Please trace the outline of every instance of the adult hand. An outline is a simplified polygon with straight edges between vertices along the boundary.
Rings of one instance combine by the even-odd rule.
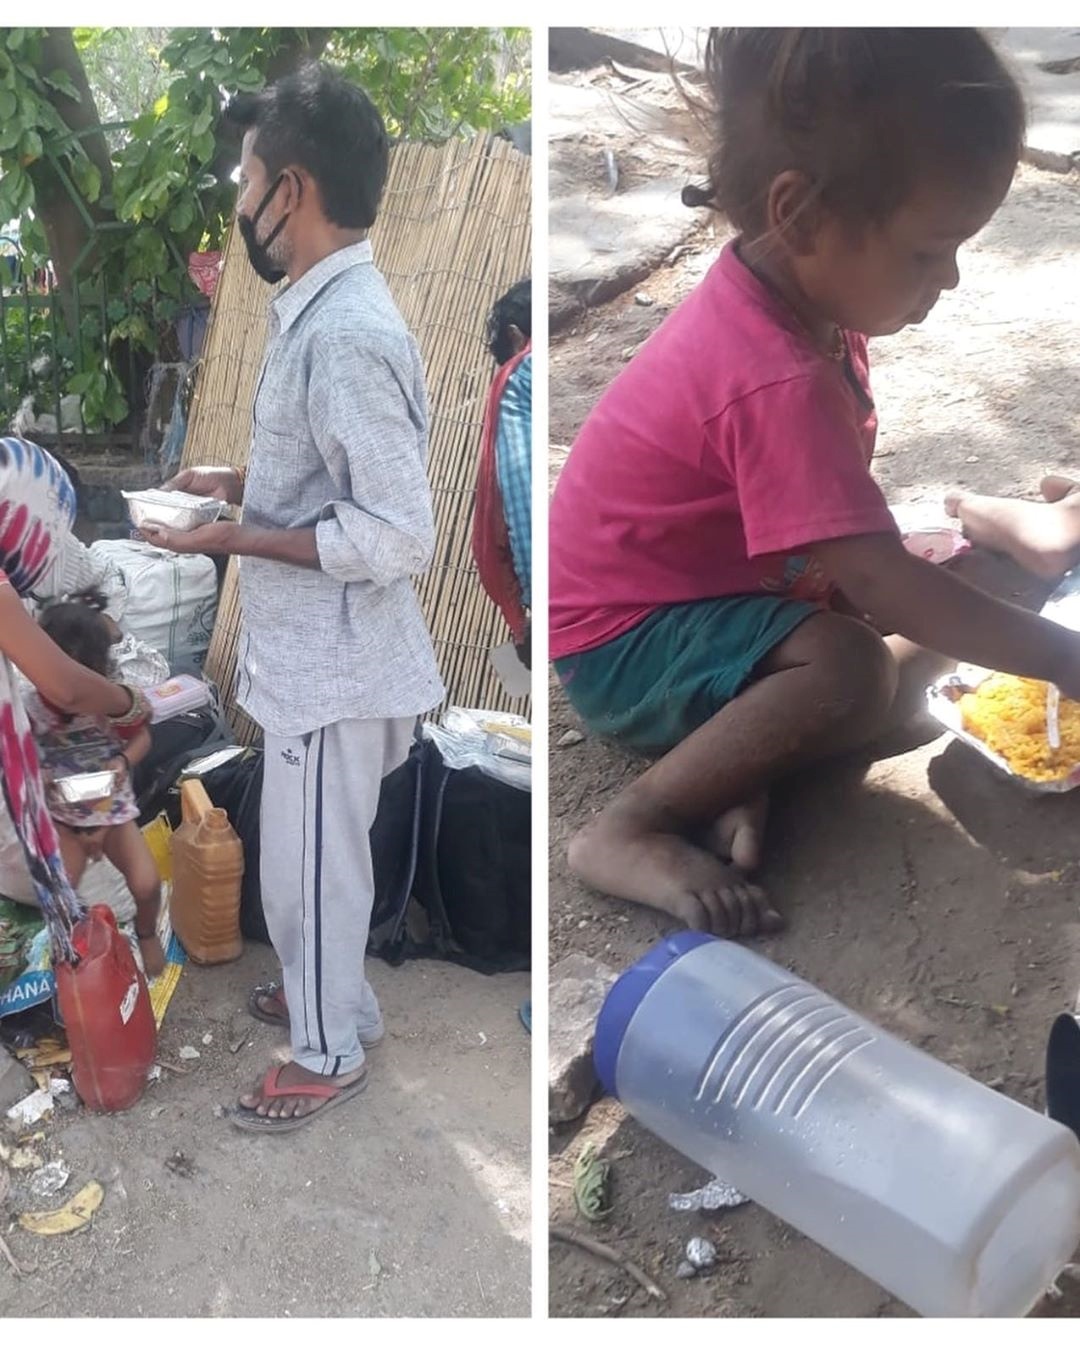
[[[146,525],[141,529],[140,536],[154,545],[180,554],[228,555],[239,554],[245,535],[245,529],[239,524],[227,520],[203,525],[186,532],[154,525]]]
[[[162,489],[169,491],[178,491],[219,500],[232,505],[241,505],[243,497],[243,483],[240,472],[234,467],[201,466],[184,470],[164,484]]]

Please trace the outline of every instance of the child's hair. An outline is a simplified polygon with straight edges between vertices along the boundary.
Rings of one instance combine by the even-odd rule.
[[[104,618],[106,599],[98,590],[90,589],[46,606],[38,620],[42,629],[71,659],[104,677],[110,676],[110,651],[114,642],[113,634]]]
[[[705,65],[715,121],[708,185],[683,190],[686,205],[715,207],[746,237],[756,239],[767,233],[767,198],[772,181],[785,170],[799,170],[809,178],[815,198],[840,217],[856,225],[886,220],[927,176],[963,190],[980,189],[1002,167],[1016,168],[1023,146],[1025,111],[1020,88],[987,38],[974,28],[712,29],[709,33]]]
[[[526,338],[531,337],[531,277],[518,282],[497,300],[488,317],[487,328],[488,349],[500,367],[513,357],[514,349],[510,326],[516,326]]]

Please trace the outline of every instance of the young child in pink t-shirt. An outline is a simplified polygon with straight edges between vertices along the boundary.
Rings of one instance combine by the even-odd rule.
[[[685,194],[726,214],[738,233],[695,292],[674,311],[601,398],[576,440],[553,497],[550,520],[551,652],[569,701],[593,731],[659,759],[572,841],[569,861],[580,877],[602,891],[662,909],[696,928],[742,937],[779,928],[780,915],[748,875],[760,862],[768,789],[779,778],[813,762],[863,746],[911,717],[929,680],[957,659],[1056,683],[1069,697],[1080,697],[1080,636],[972,588],[955,574],[908,554],[870,470],[876,427],[865,342],[923,321],[943,291],[958,285],[957,249],[988,222],[1008,192],[1024,140],[1021,93],[986,39],[975,29],[713,29],[705,63],[720,128],[706,189]]]

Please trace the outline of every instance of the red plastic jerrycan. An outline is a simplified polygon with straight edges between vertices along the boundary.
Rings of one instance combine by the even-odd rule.
[[[145,979],[136,964],[130,945],[119,931],[111,908],[96,904],[75,927],[73,941],[78,960],[75,964],[59,964],[56,969],[58,1000],[72,1055],[72,1078],[77,1093],[89,1110],[109,1112],[130,1108],[141,1096],[156,1055],[156,1026]]]

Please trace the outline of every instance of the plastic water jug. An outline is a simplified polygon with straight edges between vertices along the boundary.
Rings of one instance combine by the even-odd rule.
[[[1080,1240],[1080,1144],[1070,1130],[966,1077],[859,1017],[803,980],[735,943],[686,932],[661,942],[614,983],[598,1017],[594,1054],[600,1080],[642,1125],[862,1272],[924,1316],[1020,1316],[1029,1311],[1071,1258]]]
[[[96,904],[74,928],[73,943],[78,960],[73,964],[58,964],[55,973],[59,1006],[72,1054],[72,1078],[77,1093],[89,1110],[111,1112],[126,1109],[135,1103],[143,1091],[156,1054],[156,1027],[145,981],[126,938],[119,931],[111,908]]]
[[[173,886],[170,901],[171,925],[189,956],[197,963],[212,964],[233,961],[242,956],[243,946],[239,919],[244,860],[243,846],[223,809],[213,807],[201,780],[193,779],[181,783],[181,824],[172,837]]]

